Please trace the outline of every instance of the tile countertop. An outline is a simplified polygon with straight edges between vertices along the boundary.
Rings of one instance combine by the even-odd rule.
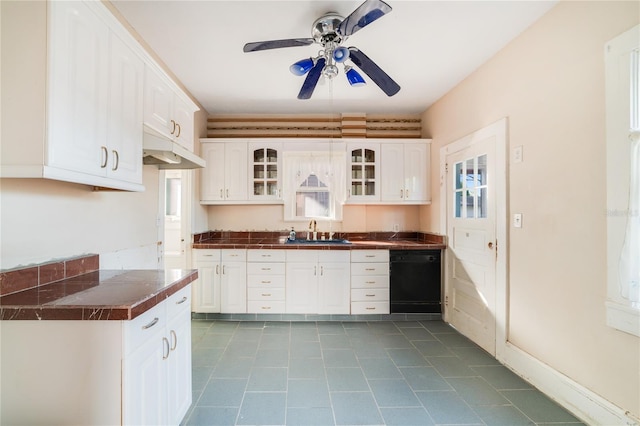
[[[197,270],[168,269],[166,270],[99,270],[54,282],[41,286],[17,292],[0,297],[0,320],[132,320],[186,286],[198,277]]]
[[[286,244],[287,235],[277,232],[244,232],[210,231],[205,233],[194,235],[194,241],[192,247],[196,249],[308,249],[343,250],[374,249],[403,250],[446,249],[444,237],[439,235],[411,232],[389,233],[336,233],[335,238],[350,240],[350,244],[336,244],[319,242],[308,244]],[[307,233],[303,232],[300,237],[305,238]]]

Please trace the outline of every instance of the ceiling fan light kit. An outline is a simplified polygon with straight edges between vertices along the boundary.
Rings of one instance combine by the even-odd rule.
[[[353,46],[348,48],[341,45],[348,37],[391,11],[391,7],[381,0],[367,0],[345,18],[333,12],[327,13],[313,23],[311,34],[313,38],[286,39],[246,43],[243,52],[251,52],[286,47],[307,46],[318,42],[323,48],[315,58],[305,58],[291,65],[289,69],[293,74],[298,76],[307,75],[298,95],[298,99],[310,99],[321,75],[330,80],[340,72],[336,63],[343,64],[346,78],[351,86],[361,86],[366,84],[362,75],[345,62],[349,60],[363,72],[388,96],[393,96],[400,90],[400,86],[377,65],[361,51]]]

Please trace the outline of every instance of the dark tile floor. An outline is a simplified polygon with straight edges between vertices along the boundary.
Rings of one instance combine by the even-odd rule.
[[[513,373],[473,343],[441,321],[319,322],[249,322],[192,320],[193,361],[193,403],[182,425],[495,425],[578,425],[580,421]]]

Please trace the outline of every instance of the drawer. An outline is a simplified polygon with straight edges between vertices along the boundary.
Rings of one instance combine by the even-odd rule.
[[[222,249],[221,252],[221,258],[223,262],[242,262],[246,261],[247,253],[247,249]]]
[[[266,288],[255,287],[247,289],[247,296],[249,301],[285,301],[285,291],[284,287],[276,288]]]
[[[389,262],[389,250],[353,250],[351,254],[351,261],[360,263],[365,262]]]
[[[247,275],[247,286],[250,287],[265,287],[263,288],[285,287],[285,275],[284,274],[280,275]]]
[[[267,249],[263,250],[259,249],[249,249],[247,252],[247,256],[248,262],[284,262],[286,258],[285,250],[272,249]]]
[[[164,301],[130,321],[123,321],[124,333],[124,353],[130,354],[147,341],[157,335],[164,333],[166,325],[166,306]]]
[[[286,270],[285,263],[264,263],[247,263],[247,274],[252,275],[284,275]]]
[[[247,312],[250,313],[285,313],[285,301],[248,301]]]
[[[390,279],[389,275],[360,275],[356,276],[351,276],[351,288],[359,288],[363,289],[372,288],[389,288]]]
[[[376,289],[351,289],[351,301],[389,301],[389,288],[383,289],[378,288]]]
[[[185,287],[169,297],[165,302],[167,311],[167,318],[169,321],[173,318],[177,316],[184,311],[189,311],[190,313],[192,295],[191,290],[191,283]]]
[[[351,250],[323,250],[325,251],[320,251],[318,259],[320,263],[335,262],[343,262],[347,263],[350,262],[351,256],[350,257]]]
[[[388,301],[378,301],[374,302],[351,302],[351,315],[372,314],[389,314],[390,310],[390,305]]]
[[[197,249],[193,251],[194,255],[194,259],[196,266],[206,263],[219,263],[220,257],[220,249]]]
[[[351,266],[351,276],[364,275],[389,275],[389,263],[353,263]]]

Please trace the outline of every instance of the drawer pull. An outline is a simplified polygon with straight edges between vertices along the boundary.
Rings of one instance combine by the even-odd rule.
[[[272,283],[271,282],[270,280],[262,280],[261,283],[268,284]]]
[[[272,269],[270,268],[261,268],[262,271],[269,271]]]
[[[370,258],[374,258],[377,256],[375,255],[365,255],[365,257]]]
[[[270,297],[273,296],[269,293],[262,293],[261,296],[266,297]]]
[[[364,309],[369,310],[374,310],[377,308],[373,307],[367,307]]]
[[[156,316],[152,321],[142,327],[142,329],[148,329],[154,326],[159,320],[158,316],[157,318]]]
[[[236,254],[231,254],[228,256],[233,257],[238,257],[238,255]]]
[[[264,306],[262,307],[261,308],[261,309],[266,310],[268,310],[272,308],[268,306]]]
[[[261,257],[271,257],[271,255],[267,254],[262,254]]]
[[[213,257],[213,254],[204,254],[203,257]]]
[[[375,297],[375,294],[367,294],[364,296],[369,297]]]
[[[189,299],[185,296],[181,299],[181,300],[176,302],[176,305],[179,305],[183,303]]]
[[[375,281],[367,281],[364,283],[369,284],[375,284]]]
[[[365,268],[366,271],[375,271],[375,268]]]

